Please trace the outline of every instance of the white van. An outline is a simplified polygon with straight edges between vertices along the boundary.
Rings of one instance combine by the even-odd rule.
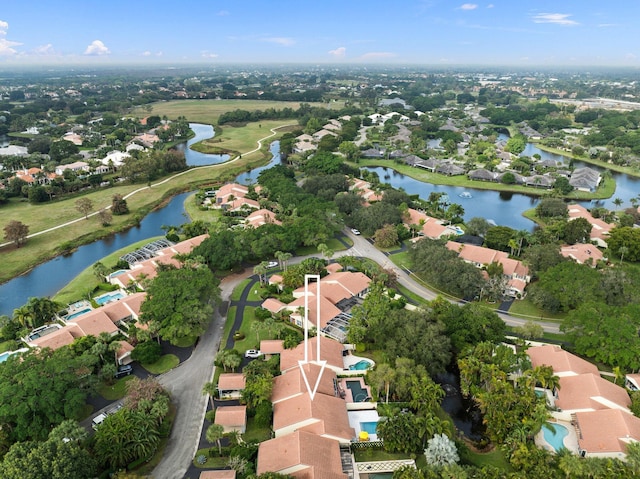
[[[95,431],[101,423],[107,418],[107,415],[103,413],[102,413],[93,418],[92,423],[92,427]]]

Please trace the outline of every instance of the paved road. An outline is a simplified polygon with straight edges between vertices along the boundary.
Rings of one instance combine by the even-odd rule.
[[[247,276],[253,273],[249,272],[245,274],[229,276],[220,283],[225,312],[216,311],[213,320],[188,360],[159,378],[160,382],[170,393],[177,408],[177,412],[170,437],[165,450],[165,455],[153,472],[154,479],[178,479],[183,478],[197,450],[207,405],[207,397],[201,393],[203,385],[212,380],[214,372],[213,361],[219,348],[226,316],[226,305],[234,288]]]
[[[375,261],[386,269],[391,269],[396,272],[399,284],[416,294],[428,300],[435,299],[438,294],[423,286],[417,282],[413,273],[397,267],[385,254],[377,249],[368,241],[360,236],[353,235],[349,230],[348,234],[355,244],[351,249],[336,253],[336,256],[349,255],[366,257]],[[508,326],[521,326],[529,320],[504,313],[498,313]],[[557,323],[542,321],[535,318],[531,318],[547,332],[554,333],[559,333],[559,326]]]

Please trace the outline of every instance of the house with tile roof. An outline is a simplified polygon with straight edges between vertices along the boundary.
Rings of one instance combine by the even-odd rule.
[[[545,345],[541,346],[529,347],[526,351],[534,368],[545,365],[552,367],[554,374],[560,378],[567,376],[576,376],[582,374],[598,374],[598,370],[596,366],[589,362],[579,357],[564,350],[559,345]]]
[[[560,409],[563,417],[570,419],[571,414],[586,411],[593,411],[605,409],[617,409],[631,415],[629,408],[631,404],[630,397],[624,388],[604,379],[599,374],[587,373],[573,376],[565,376],[560,378],[558,396],[554,406]]]
[[[579,454],[584,457],[598,457],[617,458],[621,460],[626,460],[626,448],[628,444],[640,441],[640,418],[634,416],[617,409],[606,409],[602,410],[578,412],[574,415],[576,428],[579,432],[578,438]]]
[[[260,443],[258,450],[256,469],[258,475],[268,472],[274,472],[290,475],[297,479],[348,479],[347,475],[342,472],[342,465],[339,444],[335,441],[303,430],[299,430],[291,434],[279,437]]]
[[[246,385],[246,376],[242,373],[222,373],[219,377],[217,387],[219,399],[237,399],[241,398]]]
[[[418,228],[418,238],[412,239],[415,241],[423,237],[426,237],[432,239],[438,239],[454,235],[457,235],[457,230],[448,225],[444,225],[442,221],[427,215],[414,209],[410,208],[407,210],[408,216],[405,220],[405,226],[410,228],[415,224]]]
[[[588,167],[584,167],[582,168],[576,168],[572,173],[569,179],[569,184],[575,188],[576,190],[588,192],[595,192],[601,181],[601,176],[598,171]]]
[[[587,264],[594,268],[595,268],[599,261],[605,260],[603,253],[595,245],[591,244],[575,243],[577,244],[562,246],[560,250],[561,255],[571,259],[579,264]]]
[[[345,374],[344,357],[344,353],[345,349],[344,345],[335,340],[320,336],[320,360],[327,361],[326,368],[333,370],[337,374]],[[280,354],[280,371],[285,372],[295,368],[299,367],[299,362],[305,359],[304,343],[302,343],[292,349],[284,349]],[[308,358],[317,358],[317,338],[309,341],[308,346]]]
[[[229,433],[235,431],[242,433],[246,432],[246,426],[247,420],[246,411],[247,407],[243,404],[238,406],[221,406],[216,408],[215,415],[214,424],[222,426],[225,433]]]
[[[479,268],[483,268],[493,263],[501,264],[503,268],[503,274],[507,280],[507,284],[504,294],[513,297],[524,297],[526,285],[530,282],[531,278],[528,267],[524,265],[521,261],[509,258],[508,254],[504,252],[470,244],[464,244],[453,241],[447,241],[446,246],[449,250],[456,252],[461,259]]]
[[[275,437],[285,436],[298,431],[307,431],[335,441],[341,444],[348,445],[355,437],[355,431],[349,424],[345,400],[340,398],[323,394],[316,394],[312,399],[310,393],[306,391],[303,394],[283,400],[273,405],[273,428]]]
[[[282,222],[276,219],[276,214],[266,209],[258,209],[247,216],[245,220],[245,224],[257,228],[265,224],[269,224],[282,225]]]
[[[585,218],[592,226],[590,234],[590,239],[596,243],[600,247],[607,248],[607,240],[610,231],[614,226],[598,218],[594,218],[588,210],[582,206],[577,204],[572,204],[568,206],[568,217],[569,221],[578,218]]]
[[[236,479],[236,471],[232,469],[228,470],[216,470],[204,471],[199,474],[199,479]]]
[[[293,368],[274,378],[271,399],[272,404],[276,404],[280,402],[300,396],[308,392],[307,381],[310,388],[314,389],[317,383],[316,394],[322,394],[334,397],[340,397],[339,390],[337,386],[337,376],[335,371],[328,368],[323,369],[320,365],[313,363],[306,363],[297,368]]]

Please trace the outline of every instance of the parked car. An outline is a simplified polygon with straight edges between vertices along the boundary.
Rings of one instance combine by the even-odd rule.
[[[351,231],[354,235],[359,235],[361,234],[359,230],[355,228],[352,228]]]
[[[279,265],[278,261],[270,261],[267,263],[267,267],[270,268],[274,268],[278,266],[280,266]]]
[[[245,352],[245,358],[250,358],[254,359],[259,357],[263,355],[263,354],[260,350],[250,349]]]
[[[123,365],[119,366],[114,376],[114,377],[118,379],[129,375],[133,373],[133,367],[129,364],[125,365]]]
[[[107,415],[103,413],[102,413],[93,418],[92,423],[92,427],[95,431],[98,428],[107,417]]]

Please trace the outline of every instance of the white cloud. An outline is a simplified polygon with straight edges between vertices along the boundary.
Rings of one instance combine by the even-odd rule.
[[[9,25],[7,21],[0,20],[0,56],[13,56],[18,52],[13,47],[17,46],[22,45],[22,43],[11,41],[4,38],[6,36]]]
[[[344,57],[346,53],[346,48],[344,47],[339,47],[337,48],[328,52],[328,53],[336,57]]]
[[[54,49],[52,44],[48,44],[39,46],[34,49],[34,53],[38,55],[54,55],[56,54],[55,49]]]
[[[359,58],[362,60],[373,60],[380,59],[391,58],[395,56],[395,54],[391,52],[370,52],[366,53]]]
[[[146,51],[142,53],[143,56],[147,56],[147,57],[152,55],[153,54],[149,51]]]
[[[83,55],[96,56],[100,56],[109,55],[111,52],[102,41],[98,40],[94,40],[90,45],[88,45]]]
[[[201,56],[204,58],[217,58],[219,55],[215,53],[211,52],[205,50],[201,52]]]
[[[598,24],[598,27],[601,28],[608,28],[620,26],[618,24],[608,23],[604,23],[602,24]]]
[[[459,7],[459,9],[464,10],[474,10],[478,8],[478,4],[466,3]]]
[[[542,13],[534,16],[533,19],[534,23],[551,23],[561,25],[569,26],[574,25],[578,25],[579,23],[568,18],[572,16],[572,14],[550,13]]]
[[[262,39],[262,41],[271,43],[275,43],[284,46],[291,46],[295,44],[295,40],[289,37],[267,37]]]

